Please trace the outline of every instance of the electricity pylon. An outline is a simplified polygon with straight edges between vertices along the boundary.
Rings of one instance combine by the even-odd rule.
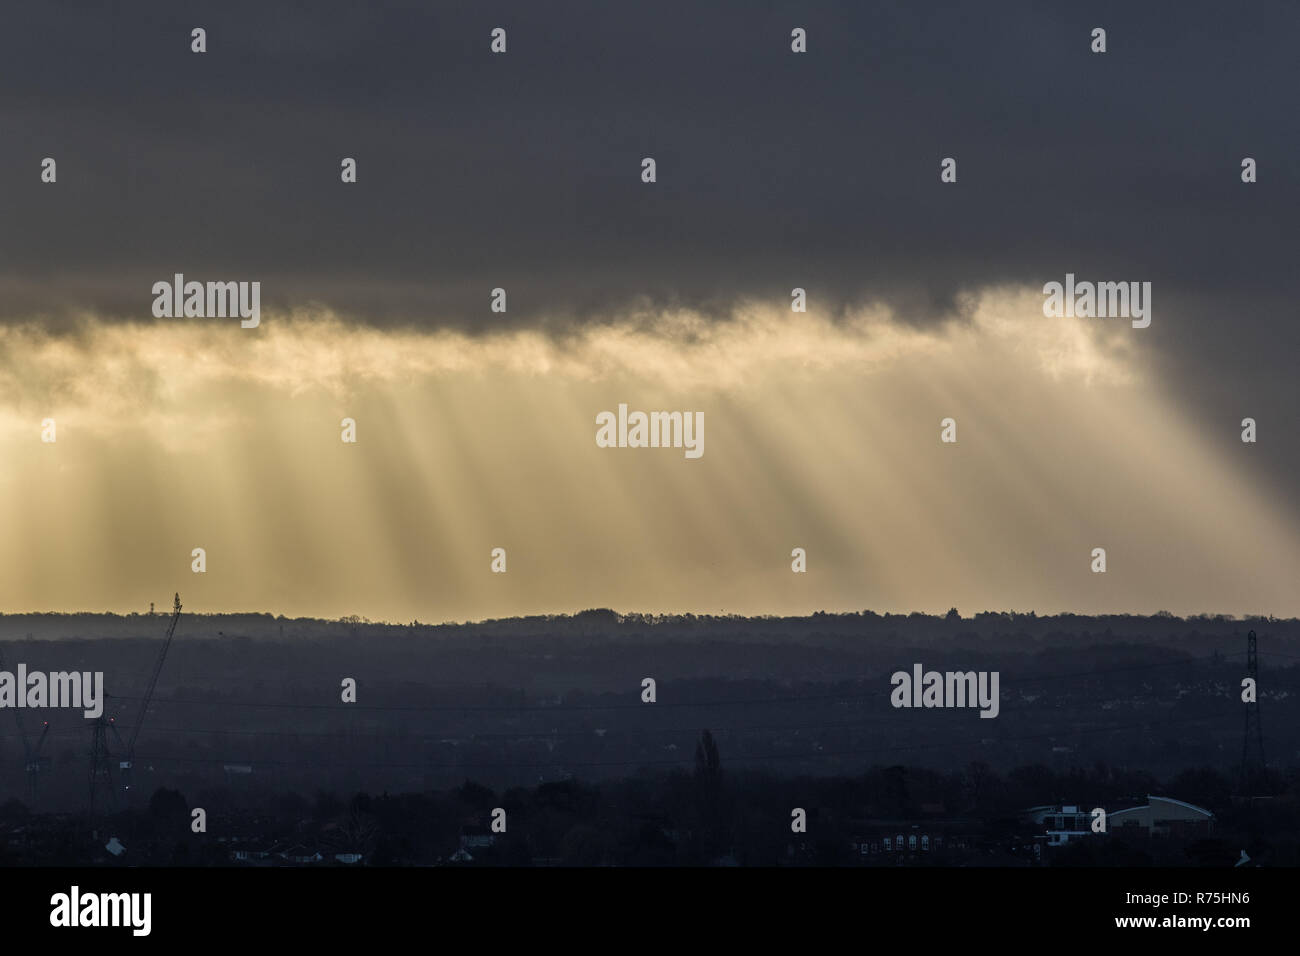
[[[1252,629],[1248,635],[1247,662],[1248,675],[1254,688],[1253,699],[1246,703],[1245,725],[1243,734],[1242,757],[1239,786],[1242,797],[1258,796],[1265,794],[1268,782],[1259,709],[1260,692],[1258,678],[1257,641],[1256,633]]]

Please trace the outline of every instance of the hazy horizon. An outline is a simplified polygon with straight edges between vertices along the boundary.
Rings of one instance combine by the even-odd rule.
[[[474,619],[408,620],[373,618],[360,614],[326,617],[311,614],[289,615],[269,610],[235,610],[213,611],[183,606],[182,618],[266,617],[272,620],[347,623],[356,618],[356,623],[389,627],[407,627],[417,624],[422,627],[464,626],[536,619],[570,619],[592,613],[610,613],[621,619],[735,618],[758,621],[811,619],[820,615],[828,617],[874,616],[882,618],[906,618],[917,615],[946,620],[949,611],[895,610],[880,608],[813,609],[805,612],[741,614],[725,610],[711,611],[651,611],[596,607],[560,610],[543,610],[503,617],[487,617]],[[1245,623],[1259,621],[1287,624],[1300,621],[1300,616],[1281,617],[1266,613],[1231,614],[1215,612],[1174,613],[1163,609],[1151,612],[1079,612],[1067,610],[1047,611],[989,608],[976,611],[958,611],[958,620],[971,623],[981,616],[1032,617],[1041,620],[1061,618],[1097,619],[1122,618],[1171,620],[1186,623],[1207,620]],[[150,617],[148,608],[142,610],[60,609],[35,609],[0,612],[0,619],[36,616]],[[173,608],[156,603],[152,618],[169,618]]]

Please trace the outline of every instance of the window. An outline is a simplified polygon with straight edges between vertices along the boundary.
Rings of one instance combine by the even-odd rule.
[[[909,836],[908,841],[908,849],[911,851],[915,851],[917,848],[917,838],[915,834]]]
[[[921,847],[922,851],[928,852],[930,848],[930,837],[927,835],[923,835],[921,839]]]
[[[885,837],[883,841],[884,847],[884,852],[892,852],[892,839],[889,837]]]

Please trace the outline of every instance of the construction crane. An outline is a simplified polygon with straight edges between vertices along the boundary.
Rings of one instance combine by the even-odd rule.
[[[22,717],[22,708],[14,707],[14,713],[19,735],[24,751],[24,767],[27,778],[29,803],[34,807],[38,793],[38,780],[41,773],[50,767],[50,759],[40,755],[49,731],[49,721],[44,721],[42,733],[33,747],[26,733]],[[3,654],[0,652],[0,670],[4,670]],[[19,688],[18,693],[25,693],[25,689]]]
[[[121,785],[124,792],[130,792],[135,752],[135,745],[145,718],[162,668],[176,629],[182,607],[177,593],[174,600],[173,612],[165,639],[154,667],[129,740],[125,747],[124,756],[119,765]]]

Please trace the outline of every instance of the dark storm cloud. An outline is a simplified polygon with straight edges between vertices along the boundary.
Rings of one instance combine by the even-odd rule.
[[[0,40],[5,85],[0,106],[0,288],[6,320],[41,312],[53,326],[78,306],[109,316],[149,318],[150,285],[179,271],[198,279],[262,279],[265,307],[323,303],[364,322],[482,325],[491,287],[509,289],[509,323],[559,323],[596,317],[635,301],[700,305],[722,315],[738,296],[786,297],[799,284],[820,307],[884,298],[911,322],[954,314],[962,290],[1010,280],[1038,285],[1072,270],[1082,278],[1152,280],[1156,292],[1150,339],[1189,382],[1208,372],[1286,402],[1282,362],[1295,345],[1300,138],[1295,120],[1297,8],[1289,1],[1229,9],[1217,4],[860,3],[164,4],[33,4],[7,16]],[[38,162],[48,154],[60,163],[57,187],[38,182]],[[359,184],[339,183],[340,157],[358,158]],[[489,30],[509,30],[509,54],[488,53]],[[1260,183],[1239,182],[1242,156],[1260,161]],[[939,160],[957,158],[959,183],[939,184]],[[1108,29],[1109,53],[1089,53],[1091,27]],[[790,53],[789,30],[808,29],[810,53]],[[207,28],[208,54],[189,53],[191,27]],[[657,159],[659,182],[640,183],[641,157]]]
[[[1240,11],[1209,4],[1114,5],[968,4],[282,4],[28,5],[3,30],[3,263],[8,315],[81,303],[109,313],[148,317],[148,284],[179,270],[198,277],[262,277],[268,305],[322,301],[374,323],[439,316],[474,324],[495,285],[510,289],[512,322],[604,308],[636,296],[718,306],[744,294],[782,296],[802,284],[823,304],[883,295],[919,319],[952,309],[958,289],[1004,280],[1041,282],[1064,273],[1155,281],[1158,310],[1174,296],[1294,301],[1298,138],[1294,121],[1296,11],[1293,3],[1255,4]],[[1237,172],[1243,154],[1261,161],[1260,183],[1244,188]],[[38,183],[38,162],[48,154],[60,162],[57,188]],[[492,57],[487,34],[494,25],[509,29],[510,53]],[[1097,24],[1108,29],[1110,52],[1091,55],[1087,35]],[[938,183],[941,157],[958,158],[959,184]],[[339,183],[339,159],[357,157],[360,183]],[[791,26],[809,30],[809,54],[789,53]],[[189,53],[191,27],[207,28],[209,53]],[[656,157],[660,182],[643,186],[638,163]]]

